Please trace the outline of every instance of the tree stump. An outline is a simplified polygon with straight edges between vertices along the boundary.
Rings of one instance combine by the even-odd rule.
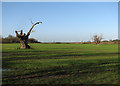
[[[22,30],[21,30],[19,35],[17,30],[16,32],[15,30],[16,36],[19,40],[21,44],[21,49],[30,49],[30,46],[28,44],[28,39],[31,32],[33,28],[36,24],[42,23],[43,22],[38,22],[34,24],[33,25],[28,32],[26,36],[25,32],[24,35]]]

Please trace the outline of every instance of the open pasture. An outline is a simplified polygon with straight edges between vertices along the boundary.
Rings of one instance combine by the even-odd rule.
[[[2,68],[8,70],[2,72],[3,76],[2,75],[3,82],[1,83],[6,84],[118,84],[118,64],[119,66],[118,57],[118,45],[112,45],[104,44],[97,46],[99,45],[91,44],[36,44],[38,43],[29,45],[33,48],[31,49],[16,49],[21,46],[19,45],[21,44],[2,44]]]

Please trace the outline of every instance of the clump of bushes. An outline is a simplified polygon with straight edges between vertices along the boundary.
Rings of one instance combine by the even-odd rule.
[[[20,43],[20,42],[17,37],[15,37],[11,35],[7,36],[9,37],[1,38],[3,40],[1,41],[0,42],[5,43]],[[28,38],[28,43],[41,43],[39,42],[35,39],[34,38],[30,38],[29,40]]]

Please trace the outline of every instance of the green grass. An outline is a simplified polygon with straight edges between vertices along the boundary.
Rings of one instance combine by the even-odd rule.
[[[19,45],[21,44],[2,44],[2,49],[3,47],[2,54],[3,54],[2,59],[2,65],[3,69],[11,69],[7,71],[3,71],[3,84],[118,84],[118,65],[120,64],[118,61],[118,45],[98,45],[100,46],[93,44],[31,44],[29,45],[33,48],[31,49],[16,49],[21,46]]]

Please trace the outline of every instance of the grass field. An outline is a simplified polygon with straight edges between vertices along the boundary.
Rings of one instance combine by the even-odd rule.
[[[20,47],[20,44],[2,44],[3,49],[2,52],[3,56],[2,57],[2,65],[3,69],[8,69],[8,71],[3,71],[3,84],[118,84],[118,65],[120,64],[118,61],[118,45],[98,45],[100,46],[93,44],[30,44],[30,46],[34,49],[17,49],[17,47]]]

